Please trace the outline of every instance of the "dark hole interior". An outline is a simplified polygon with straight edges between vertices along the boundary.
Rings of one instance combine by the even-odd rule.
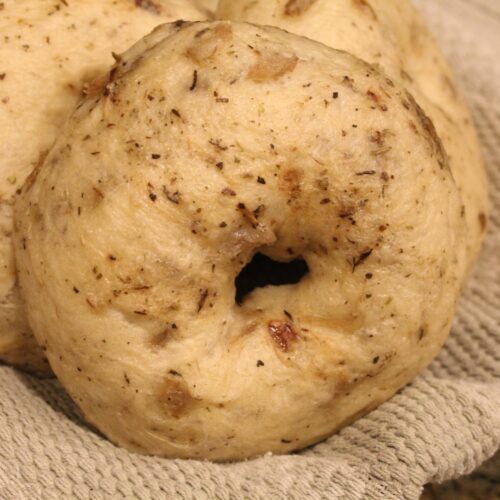
[[[309,271],[307,264],[302,258],[299,258],[287,263],[275,261],[261,253],[257,253],[253,258],[242,270],[236,278],[235,282],[236,288],[236,303],[240,305],[242,304],[246,296],[256,288],[268,286],[278,286],[292,284],[297,284]]]

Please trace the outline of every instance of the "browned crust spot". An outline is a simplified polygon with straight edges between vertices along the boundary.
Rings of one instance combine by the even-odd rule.
[[[177,327],[175,324],[174,324],[167,327],[159,333],[154,335],[149,342],[150,347],[154,350],[157,350],[165,347],[167,343],[171,340]]]
[[[283,352],[288,352],[290,348],[292,343],[298,338],[298,336],[290,322],[276,320],[268,321],[268,329],[272,339],[276,344],[279,349]]]
[[[369,140],[381,148],[387,145],[385,143],[387,137],[396,135],[391,130],[387,129],[382,129],[384,130],[374,130],[370,134]]]
[[[312,5],[316,3],[317,0],[290,0],[285,4],[284,12],[285,16],[299,16],[305,13]]]
[[[283,191],[288,194],[289,198],[288,202],[289,204],[294,201],[301,197],[302,189],[302,183],[304,176],[303,170],[293,167],[286,170],[280,178],[279,181],[279,189]]]
[[[195,63],[201,66],[206,66],[211,64],[211,60],[217,52],[221,44],[232,39],[232,28],[230,24],[226,22],[218,23],[214,28],[205,28],[201,30],[195,35],[193,45],[186,50],[186,56]]]
[[[352,0],[353,6],[363,11],[372,17],[372,19],[377,20],[378,18],[375,11],[371,5],[369,4],[367,0]]]
[[[387,111],[388,109],[387,105],[384,102],[381,95],[376,91],[371,89],[367,91],[367,95],[370,100],[372,100],[375,105],[382,111]]]
[[[135,3],[136,7],[140,8],[149,12],[156,15],[160,15],[162,11],[162,10],[161,6],[151,0],[135,0]]]
[[[419,328],[418,333],[418,340],[419,342],[423,340],[426,335],[427,331],[427,328],[423,325]]]
[[[197,304],[197,313],[200,313],[204,306],[209,293],[208,289],[201,289],[199,292],[199,296]]]
[[[257,62],[251,67],[247,77],[256,83],[260,83],[279,79],[286,74],[292,72],[298,64],[299,58],[294,54],[285,54],[274,52],[269,52],[265,53],[259,54]]]
[[[160,389],[158,400],[162,408],[169,414],[175,418],[178,418],[192,409],[197,400],[190,393],[185,381],[177,377],[174,379],[167,377],[163,383]]]
[[[482,232],[484,232],[486,230],[487,224],[487,217],[485,213],[481,212],[478,216],[479,224]]]

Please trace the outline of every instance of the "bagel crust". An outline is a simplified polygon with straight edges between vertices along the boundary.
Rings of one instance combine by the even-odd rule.
[[[12,210],[15,194],[38,163],[42,162],[45,155],[55,139],[58,131],[76,105],[82,93],[92,93],[94,80],[106,75],[113,62],[112,51],[121,52],[162,22],[174,21],[180,18],[195,20],[203,19],[203,14],[186,0],[67,0],[5,0],[1,2],[0,23],[0,190],[0,359],[35,372],[49,372],[48,364],[28,325],[22,299],[17,288],[12,242]]]
[[[484,239],[490,209],[486,171],[477,135],[470,112],[454,82],[454,75],[420,15],[408,0],[220,0],[218,7],[217,17],[224,19],[276,26],[320,42],[337,49],[346,51],[370,63],[380,66],[392,80],[399,82],[409,90],[432,121],[447,153],[450,166],[463,200],[463,217],[467,227],[467,267],[470,272],[478,256]]]
[[[31,325],[57,376],[90,421],[114,442],[133,451],[170,457],[235,460],[269,452],[286,453],[315,443],[389,398],[431,361],[447,338],[464,269],[464,235],[459,194],[433,125],[406,90],[369,65],[348,54],[280,30],[230,22],[166,24],[130,49],[115,67],[100,93],[82,102],[39,169],[29,179],[16,203],[15,247],[19,275]],[[257,288],[238,306],[235,301],[235,278],[257,252],[283,263],[302,256],[310,272],[296,285]]]

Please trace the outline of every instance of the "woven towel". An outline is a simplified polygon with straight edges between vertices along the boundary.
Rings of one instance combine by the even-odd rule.
[[[206,499],[385,499],[418,499],[424,483],[444,481],[470,472],[496,452],[500,444],[500,209],[500,63],[497,53],[500,45],[500,0],[417,0],[453,65],[475,115],[488,164],[494,211],[481,261],[463,296],[450,339],[437,360],[409,386],[372,413],[323,443],[292,456],[267,456],[247,462],[228,464],[161,459],[135,455],[114,446],[83,423],[75,407],[56,380],[38,380],[7,367],[0,367],[0,498],[20,500],[55,499]]]

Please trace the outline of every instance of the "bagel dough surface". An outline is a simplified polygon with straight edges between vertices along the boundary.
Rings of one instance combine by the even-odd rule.
[[[218,0],[194,0],[195,4],[210,16],[208,17],[213,19],[218,4]]]
[[[105,74],[113,63],[112,52],[121,52],[162,22],[173,21],[180,18],[198,20],[203,18],[202,13],[187,0],[3,0],[0,14],[0,151],[0,359],[37,372],[47,372],[49,367],[35,340],[27,322],[22,299],[17,289],[11,237],[12,229],[12,206],[15,193],[52,144],[59,129],[78,101],[82,92],[92,92],[92,80]]]
[[[30,322],[59,379],[90,421],[114,442],[133,451],[172,457],[230,460],[255,456],[267,452],[286,453],[315,443],[392,396],[430,362],[447,338],[464,269],[464,236],[461,201],[440,142],[430,121],[407,91],[369,65],[348,54],[280,30],[228,22],[161,26],[125,54],[100,93],[86,98],[61,132],[42,166],[33,173],[16,202],[15,254]],[[257,288],[239,306],[235,302],[235,278],[257,251],[282,263],[302,256],[310,271],[297,285]]]
[[[449,157],[450,166],[463,199],[465,220],[468,228],[467,245],[468,270],[472,268],[482,246],[489,212],[487,177],[477,135],[472,118],[460,92],[456,88],[452,72],[419,13],[408,0],[220,0],[217,17],[224,19],[276,26],[326,44],[331,47],[348,52],[370,63],[379,65],[392,79],[398,81],[408,89],[432,121]]]

